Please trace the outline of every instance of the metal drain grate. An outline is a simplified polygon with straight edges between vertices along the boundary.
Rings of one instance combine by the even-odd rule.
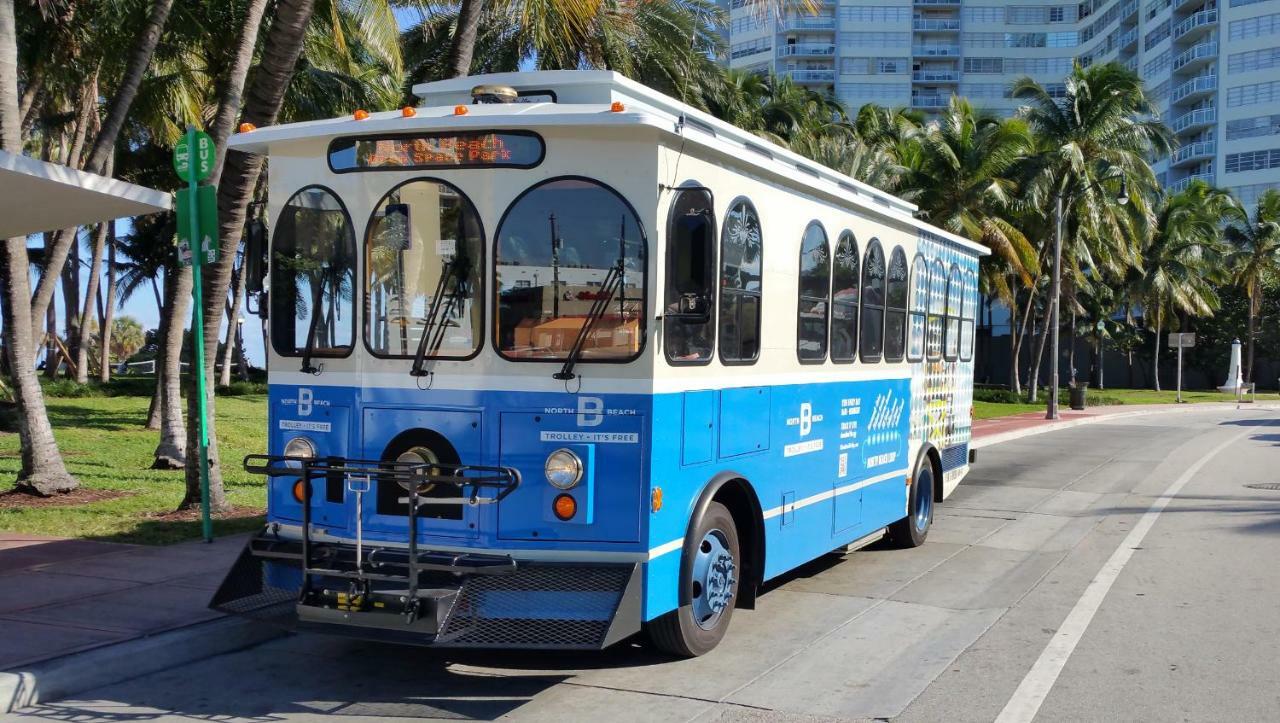
[[[1255,483],[1253,484],[1246,484],[1245,487],[1253,489],[1276,491],[1280,491],[1280,483]]]

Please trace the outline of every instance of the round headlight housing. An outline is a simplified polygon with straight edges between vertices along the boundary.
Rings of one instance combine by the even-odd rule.
[[[305,437],[294,437],[287,442],[284,448],[284,456],[296,459],[314,459],[316,456],[316,448],[313,442]]]
[[[558,489],[565,490],[571,489],[581,481],[584,469],[582,461],[576,453],[567,449],[558,449],[550,454],[547,458],[544,467],[544,473],[549,484]]]

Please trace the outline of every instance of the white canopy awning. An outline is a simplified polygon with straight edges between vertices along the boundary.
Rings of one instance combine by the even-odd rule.
[[[171,195],[156,190],[55,164],[0,151],[0,239],[90,224],[113,219],[147,214],[168,210],[171,206]]]

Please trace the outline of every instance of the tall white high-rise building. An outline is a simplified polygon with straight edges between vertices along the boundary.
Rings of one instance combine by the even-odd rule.
[[[756,6],[743,0],[730,0],[729,67],[788,75],[798,83],[831,93],[853,112],[867,103],[937,112],[953,93],[967,96],[975,105],[1009,115],[1021,104],[1008,93],[1014,79],[1029,75],[1054,92],[1064,92],[1063,79],[1076,59],[1086,64],[1119,61],[1143,77],[1161,115],[1177,134],[1181,149],[1155,167],[1165,187],[1179,189],[1196,177],[1232,190],[1249,206],[1265,188],[1280,188],[1280,0],[1212,0],[1090,0],[1070,4],[1002,3],[979,0],[838,0],[821,4],[817,15],[798,13],[764,19]]]

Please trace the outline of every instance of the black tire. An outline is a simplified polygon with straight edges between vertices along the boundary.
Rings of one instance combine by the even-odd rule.
[[[733,519],[727,508],[716,502],[712,502],[686,542],[681,564],[681,589],[688,589],[690,599],[678,608],[650,622],[647,627],[647,633],[652,643],[662,651],[682,657],[694,657],[702,655],[716,647],[728,629],[736,601],[743,567],[739,539]],[[731,556],[733,565],[728,584],[729,596],[722,609],[709,618],[699,614],[715,607],[715,602],[699,580],[694,579],[699,552],[717,554],[718,550],[707,550],[712,536]]]
[[[888,527],[888,535],[892,545],[901,548],[913,548],[922,545],[927,538],[933,517],[935,485],[935,470],[929,458],[926,456],[921,458],[912,482],[908,504],[908,515]]]

